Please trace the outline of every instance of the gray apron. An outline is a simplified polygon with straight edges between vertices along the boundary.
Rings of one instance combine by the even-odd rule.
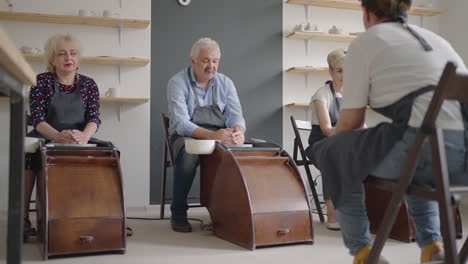
[[[342,99],[337,97],[333,86],[333,82],[331,81],[327,81],[326,84],[329,84],[329,87],[332,93],[333,101],[330,106],[329,113],[330,120],[333,127],[335,126],[338,120],[341,107],[341,103]],[[320,127],[320,125],[312,125],[312,127],[308,140],[309,145],[306,149],[306,155],[310,150],[311,152],[311,146],[315,143],[327,137],[328,136],[324,135]]]
[[[339,208],[344,200],[367,178],[369,174],[386,156],[392,148],[402,137],[408,126],[414,100],[422,94],[433,90],[435,86],[431,85],[419,89],[408,94],[396,102],[388,106],[381,108],[374,108],[375,111],[391,119],[392,123],[384,122],[379,124],[375,127],[366,129],[348,131],[331,137],[326,138],[312,146],[312,150],[309,158],[313,161],[315,166],[319,169],[323,176],[330,180],[325,181],[335,208]],[[392,19],[385,22],[397,22],[401,24],[403,28],[416,38],[426,52],[432,51],[432,47],[416,32],[407,25],[407,16],[406,12],[401,12]]]
[[[56,78],[54,80],[54,95],[46,111],[46,122],[58,131],[77,129],[83,131],[86,125],[85,108],[79,87],[78,85],[73,93],[66,93],[61,91],[60,84]],[[44,138],[41,134],[34,129],[26,135],[29,137]],[[76,75],[77,81],[74,83],[79,84],[78,75]]]
[[[223,114],[219,107],[217,103],[218,95],[218,82],[214,83],[212,87],[212,101],[211,105],[201,106],[195,84],[195,80],[192,79],[190,72],[190,67],[186,70],[189,77],[191,88],[193,92],[194,96],[194,100],[195,106],[191,121],[193,123],[200,127],[211,130],[215,131],[222,128],[227,128],[224,120]],[[173,150],[174,160],[175,160],[180,152],[184,149],[185,145],[185,137],[184,137],[175,134],[171,136],[171,141]]]
[[[336,208],[339,208],[342,203],[354,189],[366,179],[371,171],[382,161],[396,143],[401,140],[404,133],[408,127],[407,124],[410,118],[413,103],[416,97],[426,92],[433,90],[435,86],[427,86],[411,93],[405,96],[395,103],[391,105],[381,108],[374,108],[375,111],[393,120],[393,123],[383,122],[372,128],[349,131],[327,138],[313,145],[309,158],[314,162],[315,166],[319,169],[323,176],[330,180],[325,181],[330,192],[330,196]]]

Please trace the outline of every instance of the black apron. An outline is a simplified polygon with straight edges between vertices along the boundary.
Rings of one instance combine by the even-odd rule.
[[[56,78],[54,78],[54,95],[46,111],[46,122],[59,132],[66,130],[71,130],[75,129],[83,131],[87,123],[85,116],[85,106],[81,95],[78,77],[76,74],[77,81],[75,83],[76,87],[74,93],[67,93],[60,88],[60,84]],[[26,135],[29,137],[44,138],[41,134],[34,129]]]
[[[341,103],[342,99],[337,97],[333,86],[333,82],[331,81],[327,81],[326,84],[329,84],[330,91],[332,92],[333,102],[330,103],[329,115],[331,123],[331,124],[334,128],[338,120],[341,107]],[[312,125],[311,131],[308,140],[309,145],[305,151],[307,152],[311,151],[311,146],[315,143],[327,137],[328,136],[324,135],[320,127],[320,125]]]
[[[325,181],[335,208],[339,208],[344,200],[367,178],[369,174],[386,156],[392,148],[402,137],[407,128],[415,98],[434,89],[435,86],[431,85],[419,89],[410,93],[403,97],[398,101],[388,106],[381,108],[372,109],[394,121],[392,123],[384,122],[372,128],[348,131],[322,140],[313,145],[310,157],[323,176],[330,180]],[[411,29],[406,23],[405,12],[397,16],[393,19],[386,22],[398,22],[402,24],[404,29],[408,30],[420,43],[426,52],[431,51],[432,47],[416,32]]]
[[[201,106],[196,88],[196,82],[192,78],[190,71],[191,67],[187,68],[187,73],[190,81],[190,85],[194,95],[194,100],[195,106],[191,121],[193,123],[200,127],[215,131],[222,128],[227,128],[224,120],[223,114],[219,107],[217,103],[218,95],[218,82],[214,81],[216,82],[212,85],[212,101],[211,105]],[[185,147],[185,139],[191,137],[183,137],[175,134],[171,136],[174,159],[175,160],[179,154]]]

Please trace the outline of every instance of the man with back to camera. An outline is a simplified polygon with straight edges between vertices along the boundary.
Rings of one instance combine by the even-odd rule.
[[[198,139],[212,139],[219,140],[225,144],[244,144],[245,122],[236,89],[231,79],[223,74],[217,72],[221,55],[218,43],[210,38],[201,38],[193,44],[191,51],[191,66],[175,74],[168,82],[167,93],[171,140],[175,160],[174,169],[173,198],[171,206],[171,225],[174,231],[181,232],[191,232],[192,228],[187,219],[188,204],[187,197],[193,182],[199,162],[199,156],[190,154],[185,151],[184,138],[188,137]]]

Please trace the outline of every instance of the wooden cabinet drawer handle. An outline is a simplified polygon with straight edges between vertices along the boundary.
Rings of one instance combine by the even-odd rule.
[[[79,238],[80,244],[86,244],[91,242],[95,239],[94,238],[93,236],[80,236]]]
[[[279,229],[277,232],[278,235],[285,235],[289,233],[291,231],[288,229]]]

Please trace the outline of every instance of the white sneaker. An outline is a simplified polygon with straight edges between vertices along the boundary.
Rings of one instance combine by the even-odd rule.
[[[332,222],[334,223],[327,222],[326,225],[327,229],[335,231],[339,231],[341,228],[339,223],[337,222]]]

